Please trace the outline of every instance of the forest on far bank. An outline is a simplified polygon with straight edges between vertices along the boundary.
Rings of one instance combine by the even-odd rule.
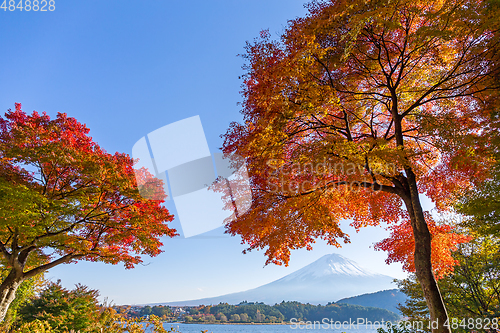
[[[242,302],[236,305],[232,305],[225,303],[221,303],[217,305],[203,305],[192,307],[145,306],[143,307],[121,306],[115,307],[117,311],[133,318],[155,315],[167,320],[179,320],[189,323],[267,323],[277,323],[288,322],[293,319],[300,320],[320,321],[326,318],[336,321],[348,321],[352,318],[364,318],[371,321],[395,321],[401,318],[398,314],[385,309],[370,307],[364,307],[359,305],[330,303],[326,305],[320,305],[304,304],[296,301],[286,302],[282,302],[271,306],[263,303],[255,302]]]

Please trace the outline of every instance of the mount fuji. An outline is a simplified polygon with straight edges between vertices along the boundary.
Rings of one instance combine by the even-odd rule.
[[[243,301],[254,302],[263,302],[271,305],[285,301],[297,301],[302,303],[323,304],[336,301],[340,299],[394,288],[393,278],[389,276],[370,272],[360,267],[357,263],[338,254],[330,254],[322,257],[310,264],[278,280],[250,290],[209,298],[194,300],[163,303],[155,303],[176,306],[196,306],[202,304],[217,304],[221,302],[232,304],[238,304]]]

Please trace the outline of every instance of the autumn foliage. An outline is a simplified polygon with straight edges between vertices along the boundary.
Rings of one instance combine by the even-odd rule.
[[[173,236],[175,232],[165,224],[174,218],[161,206],[161,202],[144,200],[138,195],[132,159],[128,155],[118,153],[111,155],[102,150],[88,135],[88,128],[62,113],[53,121],[45,114],[40,115],[35,112],[30,116],[21,111],[21,105],[17,103],[15,112],[9,112],[0,123],[0,135],[2,170],[2,210],[0,218],[0,235],[3,247],[15,240],[17,246],[41,248],[57,244],[52,255],[37,253],[40,260],[47,261],[56,256],[72,256],[94,261],[98,260],[113,263],[124,262],[129,269],[141,261],[139,256],[132,253],[155,255],[161,253],[159,237],[166,235]],[[6,267],[12,266],[7,262]]]
[[[352,219],[355,227],[397,222],[408,217],[397,188],[405,188],[405,169],[411,168],[420,192],[430,197],[440,210],[447,210],[457,197],[486,177],[491,160],[480,154],[486,143],[479,135],[489,120],[488,111],[481,107],[481,100],[496,87],[491,83],[494,52],[490,47],[492,31],[479,23],[473,24],[484,12],[486,4],[480,1],[467,2],[472,7],[466,10],[457,2],[430,2],[406,1],[384,6],[384,1],[359,2],[334,1],[311,4],[309,16],[291,21],[280,42],[271,40],[269,33],[263,32],[260,39],[247,45],[247,73],[243,87],[245,122],[233,123],[225,136],[224,152],[246,157],[254,191],[253,209],[240,219],[228,224],[229,232],[241,234],[251,248],[265,248],[270,261],[277,263],[288,261],[289,249],[307,246],[317,237],[325,238],[331,245],[339,245],[337,238],[348,239],[338,228],[339,220]]]
[[[473,237],[456,232],[451,224],[440,223],[436,223],[430,214],[426,214],[426,219],[432,238],[431,244],[432,246],[432,265],[436,279],[440,279],[454,272],[454,267],[459,263],[452,255],[452,251],[456,251],[458,245],[471,241]],[[410,221],[407,219],[399,223],[387,227],[391,232],[391,236],[375,244],[375,249],[388,252],[387,264],[400,261],[403,265],[403,269],[409,272],[415,272],[414,257],[414,253],[415,243]]]
[[[227,155],[238,154],[246,159],[253,192],[252,208],[237,219],[227,222],[228,233],[240,235],[250,249],[265,249],[269,262],[287,263],[292,249],[311,247],[317,237],[324,239],[331,245],[338,246],[349,238],[339,227],[341,220],[350,219],[356,228],[386,223],[391,227],[393,239],[384,241],[379,247],[389,251],[391,261],[403,261],[409,270],[415,269],[433,318],[444,324],[447,316],[433,273],[432,262],[438,275],[444,266],[452,264],[449,251],[465,239],[454,235],[449,228],[433,222],[422,208],[419,195],[426,194],[441,212],[447,211],[459,197],[487,177],[492,160],[485,152],[490,144],[484,130],[490,120],[491,105],[487,105],[498,90],[498,8],[486,1],[395,1],[381,0],[361,1],[333,0],[311,2],[308,15],[291,21],[279,40],[273,40],[267,31],[247,47],[243,95],[243,123],[232,123],[226,134],[223,149]]]
[[[57,265],[78,260],[99,261],[114,264],[122,262],[128,269],[141,262],[141,255],[157,256],[161,251],[161,236],[173,237],[177,233],[166,225],[174,218],[162,204],[162,200],[146,200],[139,195],[132,158],[122,153],[109,154],[95,143],[89,135],[89,128],[60,112],[54,120],[47,115],[33,112],[30,116],[23,112],[20,104],[16,104],[15,111],[9,111],[0,121],[0,258],[3,268],[10,272],[0,287],[1,313],[20,282]],[[152,187],[152,191],[161,193],[163,184],[142,170],[145,183]]]

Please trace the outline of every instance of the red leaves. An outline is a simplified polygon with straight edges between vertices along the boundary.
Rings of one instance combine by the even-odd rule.
[[[122,261],[128,269],[141,262],[140,255],[158,256],[162,244],[159,239],[164,236],[173,237],[177,233],[166,225],[174,218],[162,205],[164,197],[160,195],[163,184],[146,173],[143,178],[149,180],[146,185],[158,193],[157,200],[145,200],[138,193],[132,157],[122,153],[108,154],[88,137],[89,129],[75,119],[60,112],[54,120],[44,113],[27,115],[23,112],[20,104],[16,104],[16,110],[7,112],[4,118],[0,118],[0,183],[8,194],[0,204],[0,239],[6,247],[24,246],[28,244],[35,244],[31,257],[36,257],[36,251],[42,250],[57,254],[53,258],[69,255],[73,257],[116,264]],[[18,215],[16,208],[26,209]],[[10,244],[15,237],[18,244]]]

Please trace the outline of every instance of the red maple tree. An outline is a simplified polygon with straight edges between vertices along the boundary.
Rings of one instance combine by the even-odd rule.
[[[8,272],[0,286],[0,320],[2,320],[21,282],[57,265],[81,260],[98,261],[114,264],[123,262],[128,269],[141,262],[141,255],[157,256],[161,251],[161,236],[173,237],[177,232],[166,225],[174,218],[162,204],[163,200],[146,200],[139,195],[138,185],[148,186],[160,198],[163,187],[162,181],[154,178],[144,170],[138,172],[145,184],[136,184],[133,158],[121,153],[109,154],[97,145],[88,134],[89,128],[61,112],[52,121],[47,114],[34,112],[29,116],[21,110],[21,104],[16,104],[15,111],[8,111],[4,118],[0,117],[0,260],[3,270]]]

